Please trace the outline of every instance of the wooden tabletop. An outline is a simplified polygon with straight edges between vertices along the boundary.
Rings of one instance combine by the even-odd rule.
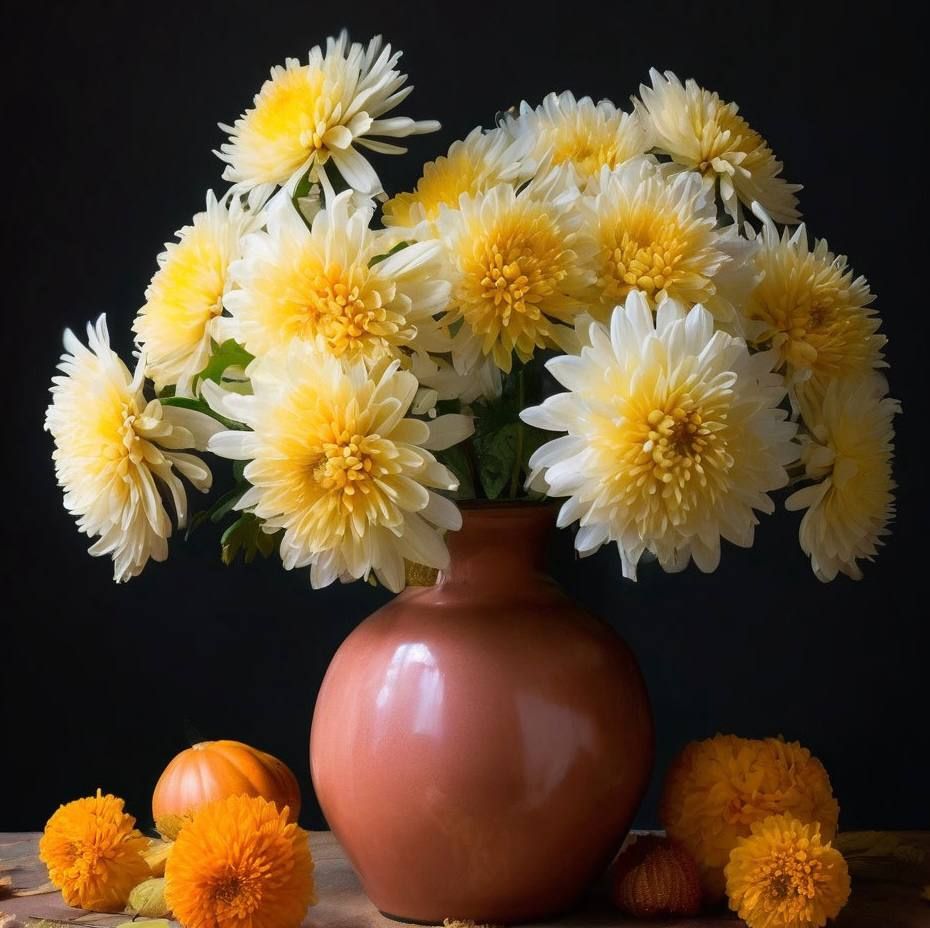
[[[49,890],[45,868],[37,858],[38,833],[0,833],[0,876],[11,878],[13,892],[46,889],[38,894],[0,898],[0,916],[11,915],[25,924],[30,917],[76,923],[96,928],[112,928],[128,920],[130,916],[86,912],[66,906],[59,893]],[[310,838],[316,869],[318,904],[309,910],[301,928],[398,928],[398,923],[381,916],[367,899],[339,844],[330,832],[313,832]],[[837,928],[930,928],[930,903],[920,899],[920,889],[912,884],[894,881],[895,871],[893,865],[881,881],[855,880],[851,901],[834,924]],[[689,919],[656,920],[640,922],[626,918],[611,910],[607,902],[595,893],[586,907],[574,915],[531,928],[627,928],[639,925],[655,928],[738,928],[742,923],[731,914],[723,911]]]

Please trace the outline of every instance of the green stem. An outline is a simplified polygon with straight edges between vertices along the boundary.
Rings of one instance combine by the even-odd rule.
[[[509,499],[516,499],[522,465],[524,438],[524,423],[518,418],[516,437],[516,450],[510,482],[509,493]],[[522,366],[517,373],[518,409],[518,414],[523,410],[525,403],[525,389],[524,370]]]

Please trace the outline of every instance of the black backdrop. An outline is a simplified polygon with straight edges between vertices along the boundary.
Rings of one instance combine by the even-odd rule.
[[[831,771],[846,826],[930,826],[922,752],[927,746],[927,633],[916,612],[924,541],[922,365],[927,329],[925,181],[918,133],[925,123],[926,82],[918,73],[920,21],[893,28],[844,8],[804,4],[613,4],[599,14],[594,4],[540,3],[520,9],[466,4],[224,2],[219,3],[44,3],[5,15],[4,143],[6,211],[3,256],[3,494],[2,681],[0,830],[40,828],[56,804],[103,787],[123,796],[144,823],[153,782],[164,764],[195,732],[206,738],[232,737],[261,746],[287,760],[303,782],[306,826],[323,827],[309,782],[306,746],[310,715],[325,667],[342,638],[386,597],[362,584],[312,593],[306,572],[285,573],[275,561],[227,570],[219,563],[213,539],[173,544],[171,559],[124,586],[113,586],[109,561],[89,558],[56,489],[42,417],[62,329],[107,311],[116,347],[128,356],[130,323],[163,243],[200,208],[207,186],[221,188],[217,122],[237,117],[275,62],[299,55],[345,23],[359,39],[380,31],[406,51],[403,61],[417,88],[402,114],[442,119],[442,133],[414,140],[408,159],[379,158],[377,167],[389,190],[411,185],[422,162],[507,105],[564,88],[624,103],[653,65],[696,78],[738,103],[784,161],[788,179],[805,184],[801,205],[811,227],[869,277],[884,313],[893,388],[907,412],[898,422],[899,515],[894,536],[863,582],[818,583],[796,544],[796,517],[766,518],[751,551],[727,548],[717,574],[665,576],[646,567],[637,585],[621,581],[615,552],[573,563],[566,534],[555,542],[556,572],[573,594],[620,629],[637,652],[650,686],[658,727],[657,775],[638,822],[654,823],[658,774],[684,741],[721,731],[801,739]]]

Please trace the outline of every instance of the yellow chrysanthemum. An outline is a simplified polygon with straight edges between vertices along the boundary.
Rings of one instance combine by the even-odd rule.
[[[745,547],[752,545],[757,510],[770,513],[775,508],[768,493],[787,484],[785,465],[798,457],[793,438],[796,428],[778,406],[785,394],[782,378],[771,372],[772,355],[750,355],[744,342],[714,328],[712,315],[699,305],[688,310],[671,300],[662,301],[655,315],[639,290],[613,312],[609,331],[599,323],[590,323],[580,355],[568,354],[547,361],[547,368],[568,390],[522,412],[523,420],[539,428],[568,433],[540,447],[531,457],[532,479],[552,497],[568,497],[559,514],[559,526],[580,522],[574,545],[585,556],[607,543],[616,543],[624,576],[635,579],[638,561],[649,550],[666,571],[683,570],[692,558],[702,571],[714,571],[719,563],[721,537]]]
[[[298,928],[308,907],[316,902],[312,859],[307,832],[288,820],[286,809],[279,811],[274,804],[260,797],[232,796],[209,804],[198,810],[192,821],[181,830],[170,854],[166,868],[165,900],[175,918],[187,928]]]
[[[159,268],[146,291],[146,301],[133,323],[137,343],[145,359],[146,375],[154,381],[157,391],[173,384],[178,395],[189,395],[197,374],[203,370],[210,357],[213,339],[222,341],[216,330],[229,280],[227,272],[231,263],[238,258],[242,237],[259,225],[260,217],[242,208],[238,198],[218,202],[211,190],[207,195],[206,210],[194,216],[192,224],[177,232],[178,242],[166,244],[166,250],[158,258]]]
[[[718,735],[713,738],[689,744],[672,764],[666,776],[660,806],[660,818],[669,835],[685,844],[698,863],[705,892],[711,898],[720,898],[724,889],[724,868],[739,839],[749,835],[753,824],[771,815],[790,813],[805,823],[818,822],[825,840],[831,840],[836,832],[839,811],[827,773],[822,764],[797,742],[787,743],[781,739],[750,740],[730,735]]]
[[[135,828],[135,819],[124,811],[124,801],[110,794],[102,795],[98,788],[96,796],[80,799],[61,806],[49,819],[39,843],[39,856],[48,868],[50,880],[60,889],[65,902],[70,906],[97,911],[118,911],[125,905],[131,890],[151,874],[144,856],[150,841]]]
[[[880,322],[871,304],[874,298],[864,277],[856,277],[848,270],[845,256],[834,256],[825,240],[817,240],[811,251],[805,226],[801,225],[791,234],[786,230],[780,238],[772,223],[765,224],[755,262],[761,278],[745,307],[745,314],[755,328],[752,338],[757,345],[774,348],[787,368],[789,381],[797,393],[822,396],[828,382],[838,377],[860,377],[883,365],[882,350],[887,340],[877,332]]]
[[[594,279],[584,255],[576,246],[577,212],[569,206],[562,172],[553,172],[543,183],[531,183],[518,194],[510,184],[499,185],[474,197],[462,196],[459,210],[442,210],[438,224],[440,237],[445,244],[452,290],[446,321],[451,325],[462,322],[453,339],[453,357],[458,370],[471,371],[485,356],[503,371],[511,371],[513,355],[527,362],[537,349],[563,344],[568,324],[584,306],[577,297]]]
[[[328,38],[325,51],[318,45],[310,51],[306,66],[295,59],[287,59],[285,65],[272,67],[270,76],[254,99],[254,107],[246,111],[232,126],[220,125],[231,137],[218,154],[228,165],[222,177],[234,183],[234,191],[253,191],[252,201],[264,201],[273,188],[303,175],[309,168],[313,179],[323,179],[321,169],[331,159],[346,182],[358,192],[374,195],[382,189],[376,173],[356,145],[381,153],[402,154],[406,149],[380,140],[376,137],[402,137],[435,131],[440,127],[438,121],[415,121],[407,117],[381,118],[406,98],[413,87],[404,87],[406,76],[394,68],[402,54],[382,45],[381,36],[373,38],[366,48],[358,43],[350,43],[344,30],[337,39]]]
[[[592,312],[600,321],[607,321],[614,307],[623,302],[633,289],[641,292],[653,308],[668,296],[690,306],[700,302],[722,321],[738,321],[737,309],[755,282],[749,257],[754,246],[739,235],[735,226],[718,229],[716,207],[697,174],[688,171],[670,175],[648,158],[633,160],[614,171],[602,170],[594,193],[579,202],[583,218],[579,238],[593,246],[596,280],[587,299]]]
[[[211,487],[211,472],[198,457],[177,450],[187,448],[204,449],[210,436],[221,427],[214,419],[195,411],[169,406],[145,397],[141,359],[133,376],[110,346],[105,316],[101,316],[94,327],[88,324],[88,346],[84,346],[69,329],[64,334],[65,352],[58,367],[63,375],[52,377],[52,402],[47,411],[45,426],[56,442],[53,457],[59,484],[64,489],[64,507],[77,518],[79,531],[99,538],[89,551],[93,556],[112,554],[115,580],[119,583],[139,574],[149,559],[165,560],[172,526],[162,498],[162,489],[170,494],[179,528],[185,524],[187,513],[186,493],[179,474],[204,493]]]
[[[439,242],[413,243],[385,257],[398,240],[391,232],[369,229],[373,206],[353,207],[352,192],[345,191],[314,216],[310,230],[286,198],[279,198],[267,209],[267,230],[248,237],[241,258],[230,270],[237,288],[227,295],[225,303],[232,315],[228,328],[252,355],[260,356],[297,338],[314,341],[321,336],[333,355],[374,362],[383,357],[401,358],[410,352],[447,352],[452,348],[447,331],[434,316],[446,305],[450,285],[439,277]]]
[[[804,442],[802,456],[807,478],[818,481],[796,492],[785,502],[789,510],[807,509],[800,526],[801,547],[810,557],[815,576],[829,582],[841,571],[854,579],[861,579],[860,558],[872,561],[894,515],[892,467],[894,430],[892,417],[900,411],[899,402],[886,396],[884,378],[875,375],[857,380],[836,380],[828,385],[823,401],[803,402],[801,408],[809,433]]]
[[[751,825],[751,836],[742,838],[732,852],[725,870],[727,892],[731,907],[750,928],[820,928],[837,916],[848,900],[850,892],[850,879],[845,859],[821,833],[819,823],[803,823],[790,814],[772,815]]]
[[[589,96],[577,100],[571,92],[549,93],[540,106],[534,108],[524,101],[521,105],[519,115],[506,121],[503,127],[517,142],[528,161],[534,165],[547,164],[569,168],[576,183],[583,187],[588,180],[596,177],[604,167],[612,169],[645,153],[652,145],[649,123],[638,115],[625,113],[608,100],[602,100],[595,104]]]
[[[700,87],[691,79],[684,84],[671,72],[661,73],[651,68],[650,75],[652,86],[640,85],[641,103],[637,103],[637,109],[651,124],[656,148],[672,157],[674,162],[701,173],[710,187],[718,184],[725,211],[735,219],[739,218],[739,201],[749,206],[756,201],[779,223],[794,223],[800,219],[795,193],[801,186],[787,183],[780,175],[782,167],[763,138],[739,115],[736,104],[723,102],[718,95]]]
[[[518,145],[500,128],[486,131],[477,126],[464,140],[454,142],[446,154],[424,165],[422,174],[413,191],[398,193],[383,205],[383,223],[389,227],[412,228],[425,221],[432,222],[438,218],[441,206],[457,209],[461,194],[473,196],[498,184],[516,182],[520,179],[521,162],[517,154]]]
[[[471,419],[458,415],[440,416],[427,422],[406,417],[419,387],[415,376],[398,368],[399,362],[383,362],[370,371],[363,361],[334,358],[323,346],[295,339],[290,345],[259,359],[248,368],[255,395],[226,394],[210,383],[203,392],[215,409],[254,430],[221,432],[210,441],[210,449],[221,456],[249,461],[243,472],[251,487],[236,504],[238,509],[254,511],[271,533],[283,529],[280,552],[285,568],[310,566],[313,587],[321,587],[338,580],[367,578],[372,571],[390,590],[398,591],[404,587],[404,560],[439,569],[448,566],[448,554],[441,531],[459,529],[462,519],[457,507],[432,489],[453,490],[459,485],[453,475],[427,449],[443,450],[471,433]]]

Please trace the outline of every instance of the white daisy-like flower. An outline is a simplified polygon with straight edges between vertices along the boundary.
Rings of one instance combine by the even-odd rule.
[[[166,243],[166,250],[158,256],[159,268],[146,291],[146,299],[133,324],[137,344],[145,359],[145,372],[159,391],[168,386],[175,386],[177,395],[189,395],[196,386],[196,377],[208,363],[214,339],[222,340],[218,330],[222,323],[223,298],[230,285],[228,270],[231,263],[239,257],[242,237],[261,226],[261,216],[244,208],[238,198],[225,198],[220,202],[209,190],[204,211],[194,216],[192,223],[177,232],[178,242]]]
[[[502,371],[511,371],[514,353],[522,361],[528,361],[537,349],[563,345],[574,316],[584,307],[579,297],[594,280],[586,255],[576,242],[580,216],[573,205],[578,193],[566,183],[567,173],[557,170],[526,185],[518,194],[510,184],[502,184],[473,197],[462,195],[457,211],[442,207],[437,225],[439,237],[445,245],[446,273],[453,287],[446,319],[450,325],[460,324],[453,338],[453,359],[459,372],[468,372],[487,357]]]
[[[799,531],[801,547],[810,558],[814,573],[822,581],[832,581],[840,571],[853,579],[862,579],[859,560],[873,560],[895,512],[892,471],[894,429],[893,417],[900,412],[900,403],[886,395],[884,377],[874,376],[834,380],[827,386],[823,402],[802,403],[802,412],[809,434],[803,438],[802,460],[807,478],[817,481],[795,492],[785,502],[789,510],[806,509]]]
[[[460,528],[462,516],[454,504],[433,490],[455,490],[458,481],[427,449],[442,450],[471,434],[471,420],[464,416],[441,416],[429,422],[406,417],[417,392],[417,379],[394,361],[385,360],[369,371],[364,361],[333,357],[325,344],[296,340],[249,365],[254,392],[250,397],[225,392],[212,383],[204,385],[204,395],[217,411],[248,426],[252,431],[224,431],[210,439],[209,450],[225,457],[248,461],[243,473],[251,486],[237,503],[237,509],[253,511],[268,532],[284,531],[279,551],[285,568],[311,566],[311,583],[316,589],[336,581],[366,578],[372,571],[385,586],[396,592],[405,586],[405,560],[440,570],[448,565],[448,554],[441,532]]]
[[[822,397],[828,384],[836,378],[860,378],[885,365],[882,354],[887,339],[878,332],[880,322],[867,281],[863,276],[854,277],[845,257],[832,254],[825,240],[818,240],[810,247],[806,228],[802,223],[793,233],[785,230],[780,237],[772,222],[766,222],[759,240],[760,246],[754,257],[760,280],[742,309],[753,331],[752,342],[763,347],[772,346],[785,366],[792,392]]]
[[[477,126],[464,140],[454,142],[446,154],[424,165],[422,174],[413,191],[398,193],[383,205],[383,219],[386,226],[413,229],[424,223],[434,223],[443,205],[456,210],[461,194],[473,196],[501,183],[518,184],[529,177],[521,153],[521,144],[499,128],[486,131]]]
[[[741,317],[736,308],[744,302],[757,277],[750,259],[756,246],[740,236],[734,224],[718,229],[715,202],[695,172],[670,173],[650,159],[642,158],[628,162],[613,172],[604,167],[591,194],[578,201],[582,217],[579,239],[591,245],[596,276],[588,301],[591,312],[602,321],[607,321],[612,311],[633,289],[641,292],[653,308],[668,296],[690,306],[701,302],[719,321],[738,325]]]
[[[160,493],[164,488],[172,499],[178,526],[185,525],[187,514],[186,492],[178,475],[184,476],[199,490],[206,492],[211,484],[211,473],[199,458],[178,449],[204,449],[209,438],[221,428],[214,419],[194,411],[162,405],[158,400],[147,401],[143,394],[143,369],[140,361],[133,376],[111,348],[105,317],[100,316],[95,326],[87,325],[88,348],[68,329],[64,336],[65,349],[59,368],[63,375],[52,377],[52,401],[46,413],[45,428],[52,434],[55,445],[53,455],[59,484],[64,490],[64,507],[77,518],[78,530],[99,540],[90,548],[91,555],[112,555],[115,581],[121,582],[139,574],[150,558],[160,562],[167,557],[167,542],[173,527]]]
[[[611,101],[604,99],[595,104],[589,96],[578,99],[568,90],[560,94],[549,93],[538,107],[532,107],[525,101],[521,103],[518,115],[507,119],[504,124],[506,131],[520,143],[526,158],[533,167],[546,164],[567,166],[577,184],[583,187],[588,180],[597,176],[603,167],[612,169],[647,152],[652,146],[650,122],[636,113],[630,114],[618,109]]]
[[[802,187],[787,183],[780,175],[783,167],[765,141],[738,113],[737,104],[725,102],[690,79],[683,84],[671,70],[663,75],[651,68],[650,75],[652,86],[640,85],[641,103],[637,101],[637,109],[652,125],[655,146],[685,168],[699,172],[711,188],[719,182],[720,195],[727,213],[738,221],[740,201],[747,206],[757,201],[778,223],[796,223],[800,217],[795,194]]]
[[[692,557],[701,571],[712,572],[719,563],[721,537],[746,548],[752,544],[758,511],[769,513],[775,509],[769,493],[787,484],[786,465],[798,457],[794,425],[778,406],[785,394],[784,380],[770,369],[775,359],[771,353],[750,354],[743,341],[715,328],[712,315],[699,304],[688,311],[670,299],[663,300],[655,314],[640,291],[633,291],[611,317],[610,329],[593,322],[581,354],[556,357],[546,366],[568,390],[522,412],[523,420],[539,428],[568,433],[542,446],[531,458],[532,480],[543,479],[551,497],[568,497],[558,516],[559,527],[579,522],[575,546],[585,556],[609,541],[618,544],[624,576],[635,579],[637,562],[645,551],[652,552],[666,571],[682,570]]]
[[[448,302],[449,284],[441,279],[440,244],[434,241],[414,243],[388,254],[399,239],[393,232],[371,229],[372,203],[353,209],[352,191],[345,191],[314,216],[310,229],[286,198],[275,199],[267,209],[267,229],[246,237],[241,259],[230,268],[236,288],[226,295],[225,305],[232,315],[229,329],[251,354],[260,356],[296,337],[314,341],[320,335],[334,355],[375,361],[384,356],[400,358],[409,352],[447,352],[452,348],[448,332],[435,318]]]
[[[231,126],[219,125],[230,137],[217,154],[228,164],[222,176],[233,183],[235,191],[252,191],[252,202],[263,202],[277,185],[284,185],[310,171],[312,180],[321,180],[323,168],[330,159],[350,187],[372,196],[382,190],[377,174],[359,147],[386,154],[402,154],[407,149],[381,140],[385,137],[403,137],[436,131],[440,124],[434,120],[416,121],[407,117],[386,117],[414,89],[405,85],[407,77],[394,68],[402,54],[394,51],[377,36],[366,46],[350,42],[344,30],[337,39],[328,38],[325,51],[318,45],[310,51],[306,65],[290,57],[283,66],[275,66],[250,108]]]

